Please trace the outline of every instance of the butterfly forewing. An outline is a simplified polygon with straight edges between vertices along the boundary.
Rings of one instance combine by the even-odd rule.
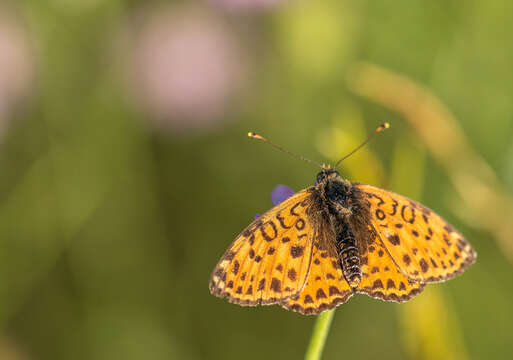
[[[277,205],[256,220],[237,237],[215,268],[212,274],[210,282],[210,290],[212,294],[221,297],[227,297],[230,302],[246,305],[272,304],[298,294],[304,286],[310,265],[312,252],[314,230],[313,225],[306,213],[310,205],[310,191],[308,189],[295,194],[283,202]]]
[[[452,278],[461,273],[475,261],[476,255],[475,251],[462,235],[443,219],[431,210],[420,204],[403,196],[368,185],[362,184],[354,184],[365,193],[370,205],[371,224],[380,235],[382,243],[403,274],[411,280],[425,283],[441,281]]]

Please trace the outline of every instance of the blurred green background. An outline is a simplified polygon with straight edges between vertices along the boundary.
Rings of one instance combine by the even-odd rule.
[[[317,169],[245,137],[248,131],[256,131],[292,151],[322,162],[332,162],[349,151],[381,122],[391,122],[391,128],[342,164],[341,173],[350,180],[365,182],[407,195],[434,209],[464,233],[479,253],[477,263],[460,277],[443,284],[429,285],[425,292],[406,304],[384,303],[359,294],[337,309],[324,354],[326,359],[513,359],[512,261],[513,243],[511,193],[513,189],[513,3],[506,1],[467,1],[213,0],[207,1],[19,0],[0,3],[0,359],[302,359],[315,320],[274,306],[245,309],[209,295],[208,282],[211,270],[233,239],[255,216],[271,206],[269,194],[278,182],[299,190],[313,183]]]

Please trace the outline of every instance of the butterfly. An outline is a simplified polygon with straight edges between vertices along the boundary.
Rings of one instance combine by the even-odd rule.
[[[398,194],[369,185],[343,179],[335,168],[322,165],[315,184],[291,196],[256,219],[236,238],[213,270],[209,285],[210,292],[233,303],[248,306],[278,304],[284,308],[304,314],[318,314],[342,304],[359,292],[384,301],[404,302],[419,294],[428,283],[445,281],[458,275],[475,262],[476,252],[462,234],[434,212],[421,204]],[[376,132],[388,127],[385,123]],[[267,140],[253,133],[256,138]]]

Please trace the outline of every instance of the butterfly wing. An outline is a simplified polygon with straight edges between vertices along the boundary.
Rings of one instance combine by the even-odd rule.
[[[298,297],[293,297],[286,300],[280,304],[284,308],[304,314],[318,314],[322,312],[333,308],[347,301],[354,293],[345,279],[341,269],[338,257],[332,256],[332,252],[327,250],[317,235],[316,240],[313,248],[312,261],[305,286]]]
[[[476,253],[472,247],[461,234],[436,213],[424,206],[403,196],[368,185],[355,183],[352,184],[363,191],[370,204],[371,223],[378,233],[383,244],[393,261],[409,280],[424,283],[444,281],[462,273],[466,268],[475,262]]]
[[[216,266],[212,274],[210,282],[210,292],[219,297],[226,297],[230,302],[242,305],[272,304],[298,294],[304,286],[310,266],[312,252],[314,232],[313,225],[306,213],[312,202],[310,188],[295,194],[283,202],[275,206],[248,226],[234,241]]]
[[[388,301],[403,302],[408,300],[421,292],[424,288],[425,284],[409,281],[398,268],[381,242],[377,234],[374,233],[375,238],[367,247],[367,253],[361,257],[361,261],[362,279],[359,284],[357,291],[372,297]]]

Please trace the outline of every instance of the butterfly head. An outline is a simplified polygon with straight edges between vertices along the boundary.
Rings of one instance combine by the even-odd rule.
[[[349,182],[341,178],[340,174],[333,168],[324,166],[317,176],[317,183],[316,188],[321,196],[326,201],[331,213],[335,213],[344,216],[352,215],[352,207],[353,201],[351,188]]]
[[[323,166],[321,171],[317,174],[317,176],[316,180],[317,184],[322,184],[327,182],[328,180],[340,177],[340,174],[335,169],[330,167],[331,166]]]

